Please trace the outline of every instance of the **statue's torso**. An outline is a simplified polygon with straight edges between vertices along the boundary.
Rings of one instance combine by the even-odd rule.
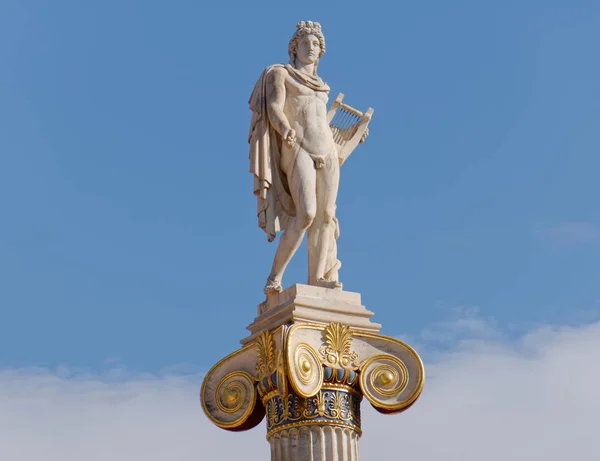
[[[295,80],[292,76],[288,75],[285,82],[286,97],[284,107],[284,112],[291,126],[297,132],[297,138],[300,142],[300,147],[312,154],[318,156],[334,155],[336,151],[332,133],[327,121],[327,107],[328,97],[325,92],[313,90]]]

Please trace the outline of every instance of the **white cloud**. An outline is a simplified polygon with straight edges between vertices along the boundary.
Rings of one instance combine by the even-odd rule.
[[[378,428],[363,445],[374,453],[378,446],[394,441],[413,457],[428,461],[477,460],[495,461],[506,460],[600,460],[600,442],[597,437],[600,402],[598,387],[600,378],[600,322],[588,326],[564,328],[540,328],[513,342],[488,339],[478,339],[463,342],[454,351],[440,356],[440,362],[427,366],[429,377],[423,396],[406,415],[399,415],[390,426],[382,424],[371,413],[366,416],[364,424],[368,432],[369,423]]]
[[[600,322],[579,327],[539,328],[516,340],[508,340],[486,322],[480,325],[470,313],[466,321],[456,320],[459,331],[474,330],[473,336],[454,343],[453,349],[435,355],[436,362],[427,364],[428,379],[423,395],[407,413],[394,416],[379,415],[363,402],[363,428],[365,432],[361,444],[361,457],[365,460],[419,459],[423,461],[578,460],[583,461],[600,459],[600,442],[597,435],[600,410]],[[229,433],[212,426],[202,413],[198,397],[201,375],[178,377],[174,376],[132,375],[120,369],[99,376],[63,369],[56,372],[41,370],[5,370],[0,372],[0,459],[8,461],[84,461],[232,460],[263,461],[271,458],[262,425],[247,433]],[[434,330],[452,330],[455,326],[446,324]]]

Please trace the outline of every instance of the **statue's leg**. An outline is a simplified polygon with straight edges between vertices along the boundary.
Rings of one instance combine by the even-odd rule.
[[[333,268],[334,261],[330,261],[332,255],[338,255],[332,245],[336,245],[335,238],[335,215],[336,201],[339,183],[339,165],[336,158],[330,157],[321,168],[316,170],[316,185],[317,207],[315,219],[308,230],[308,244],[309,272],[308,283],[312,285],[322,285],[326,272]],[[338,284],[325,284],[331,287],[338,286]]]
[[[315,217],[317,208],[316,189],[316,171],[312,160],[308,154],[301,150],[296,156],[287,174],[291,195],[296,208],[296,215],[290,222],[281,236],[277,250],[275,255],[271,272],[264,292],[280,291],[283,274],[292,257],[300,245],[306,231],[312,223]]]

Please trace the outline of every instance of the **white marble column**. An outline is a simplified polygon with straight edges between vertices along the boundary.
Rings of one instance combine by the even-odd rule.
[[[311,426],[309,427],[294,428],[287,430],[282,430],[270,438],[271,454],[271,461],[359,461],[359,435],[356,431],[346,428],[330,426]]]

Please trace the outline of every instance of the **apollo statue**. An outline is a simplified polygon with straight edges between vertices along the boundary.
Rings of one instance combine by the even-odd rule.
[[[258,80],[249,101],[252,116],[249,135],[250,153],[250,170],[254,177],[254,191],[258,204],[257,212],[259,225],[266,233],[269,241],[273,241],[278,231],[283,231],[264,290],[267,294],[281,291],[284,271],[308,231],[308,285],[342,289],[338,274],[341,264],[337,256],[337,239],[339,235],[339,225],[336,216],[336,205],[341,165],[358,144],[364,141],[368,134],[367,126],[373,113],[372,108],[363,113],[343,103],[343,94],[338,95],[328,112],[327,107],[330,88],[317,74],[317,66],[326,49],[324,35],[318,22],[299,22],[288,46],[289,65],[276,64],[265,69]]]

